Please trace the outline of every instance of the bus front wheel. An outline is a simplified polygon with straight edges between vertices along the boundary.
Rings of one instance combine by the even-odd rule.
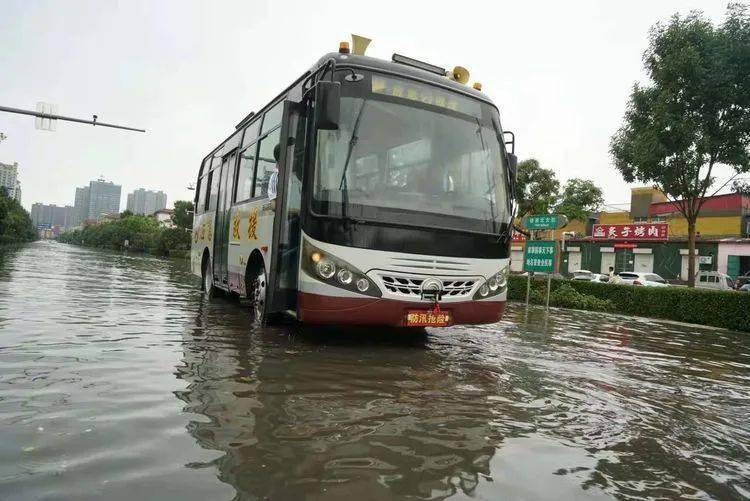
[[[266,316],[266,295],[267,279],[264,267],[262,264],[249,271],[248,275],[248,280],[246,280],[248,293],[247,295],[250,301],[250,308],[251,318],[254,324],[261,325],[265,322]]]

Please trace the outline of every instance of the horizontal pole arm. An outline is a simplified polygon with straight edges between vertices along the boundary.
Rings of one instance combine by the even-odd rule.
[[[145,129],[141,129],[95,121],[63,116],[60,115],[48,114],[30,110],[26,110],[15,108],[0,106],[0,111],[12,113],[28,115],[40,118],[44,118],[54,120],[58,120],[74,122],[93,125],[134,131],[141,132],[145,132]]]

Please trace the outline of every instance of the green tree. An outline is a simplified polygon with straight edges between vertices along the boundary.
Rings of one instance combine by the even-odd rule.
[[[8,197],[7,192],[4,187],[0,187],[0,243],[19,243],[32,241],[37,238],[37,234],[30,217],[28,213],[20,204],[17,200]]]
[[[179,200],[174,202],[174,213],[172,216],[172,222],[179,228],[189,229],[192,230],[193,224],[193,201],[185,201]]]
[[[558,204],[555,208],[555,212],[566,215],[569,220],[577,219],[585,221],[590,213],[597,211],[604,202],[603,197],[602,190],[590,180],[578,178],[572,178],[566,182],[560,195],[560,200]]]
[[[132,211],[128,209],[119,214],[120,219],[124,219],[126,218],[134,215]]]
[[[730,3],[724,23],[715,27],[700,12],[692,12],[687,17],[673,16],[668,24],[655,24],[650,33],[649,47],[644,56],[645,68],[650,78],[650,85],[635,85],[626,110],[623,124],[612,138],[610,151],[616,167],[628,183],[636,181],[652,184],[665,194],[687,221],[689,244],[689,285],[693,287],[695,279],[695,259],[696,221],[709,189],[714,185],[716,165],[730,166],[736,173],[750,171],[750,22],[746,6]]]
[[[519,210],[517,214],[521,217],[530,214],[548,213],[557,200],[557,195],[560,185],[553,170],[541,168],[537,159],[529,159],[519,163],[517,170],[517,199]]]
[[[732,190],[734,193],[738,193],[746,195],[750,195],[750,181],[742,179],[738,179],[733,182],[732,186]]]

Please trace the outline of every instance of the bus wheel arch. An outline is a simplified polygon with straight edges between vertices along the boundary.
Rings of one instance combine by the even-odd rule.
[[[267,275],[264,258],[257,249],[250,254],[246,268],[245,277],[245,295],[250,303],[250,310],[252,321],[256,324],[263,324],[266,319],[265,299],[267,283]]]
[[[203,252],[201,263],[201,290],[209,292],[211,291],[207,291],[207,273],[213,270],[209,270],[210,262],[210,253],[208,249],[209,248],[205,248]]]

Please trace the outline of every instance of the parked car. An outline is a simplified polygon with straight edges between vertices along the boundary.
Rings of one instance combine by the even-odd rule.
[[[592,272],[588,270],[575,270],[570,280],[579,281],[609,282],[609,276],[607,275]]]
[[[612,283],[628,285],[658,287],[665,287],[669,286],[665,279],[654,273],[630,272],[620,272],[613,277]]]
[[[746,284],[750,284],[750,271],[748,271],[744,274],[739,276],[735,279],[735,287],[739,290],[742,286]]]
[[[696,278],[696,287],[720,290],[734,290],[734,283],[730,276],[721,272],[713,271],[701,271]]]
[[[750,294],[750,283],[746,283],[739,288],[738,291],[743,292],[749,292]]]

